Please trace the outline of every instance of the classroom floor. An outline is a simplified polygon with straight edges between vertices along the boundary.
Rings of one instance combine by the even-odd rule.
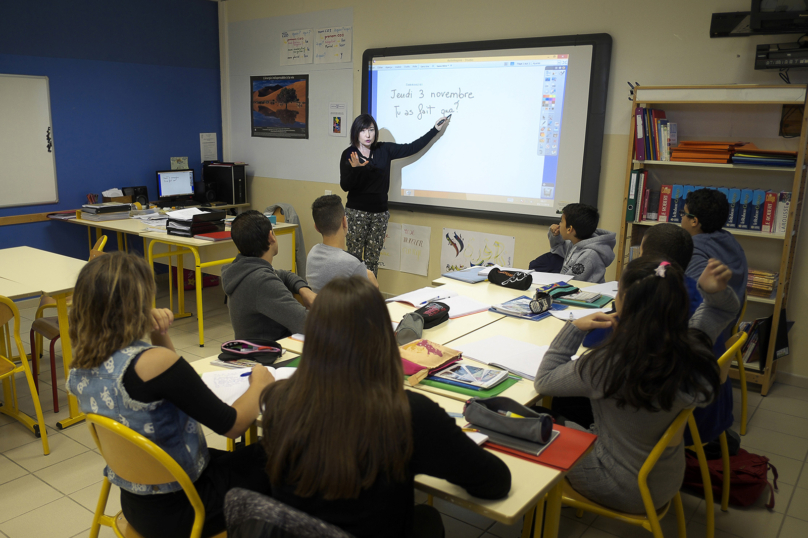
[[[53,414],[49,361],[46,353],[39,376],[41,400],[51,449],[51,455],[43,456],[41,442],[15,421],[0,414],[0,538],[66,538],[87,536],[100,489],[104,464],[85,425],[79,424],[60,432],[54,423],[67,416],[67,397],[62,384],[59,388],[60,413]],[[764,495],[755,507],[744,509],[731,508],[727,514],[716,509],[716,538],[802,538],[808,536],[808,447],[808,390],[776,383],[766,398],[749,391],[749,432],[742,439],[742,447],[752,452],[768,456],[779,472],[775,509],[771,512],[763,507],[769,496]],[[176,349],[190,362],[215,354],[222,342],[234,338],[221,288],[204,289],[206,346],[198,347],[196,317],[176,321],[170,332]],[[522,525],[506,526],[437,499],[435,505],[443,515],[447,538],[517,538]],[[646,530],[588,514],[578,520],[572,509],[562,510],[560,538],[648,537]],[[705,535],[705,502],[699,498],[683,494],[688,537],[697,538]],[[28,353],[28,333],[36,308],[22,309],[22,339]],[[20,407],[33,416],[32,400],[24,383],[18,383]],[[666,536],[676,537],[676,519],[671,514],[661,522]],[[120,509],[118,490],[113,487],[107,512],[114,513]],[[224,449],[224,438],[210,432],[207,437],[208,446]],[[157,306],[168,306],[166,288],[162,287]],[[195,295],[186,294],[187,308],[195,312]],[[60,355],[57,359],[58,380],[64,379]],[[114,537],[111,529],[101,527],[101,537]],[[740,392],[735,388],[735,406],[739,410]],[[416,491],[416,502],[425,502],[426,496]]]

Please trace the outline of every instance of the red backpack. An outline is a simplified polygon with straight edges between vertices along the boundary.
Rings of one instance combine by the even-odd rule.
[[[737,455],[730,457],[730,489],[729,502],[736,506],[745,507],[755,503],[760,496],[767,488],[770,492],[770,499],[766,507],[770,510],[774,509],[775,500],[774,493],[777,489],[777,483],[778,473],[767,457],[750,453],[743,449],[739,449]],[[694,489],[703,495],[703,484],[697,457],[689,451],[686,451],[686,468],[683,486]],[[721,498],[723,482],[723,464],[721,459],[708,460],[708,468],[713,490],[714,499],[718,500]],[[772,469],[774,486],[770,484],[767,477],[768,469]]]

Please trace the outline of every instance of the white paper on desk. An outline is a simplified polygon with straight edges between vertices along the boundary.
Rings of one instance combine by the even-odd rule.
[[[304,342],[305,338],[304,334],[298,333],[293,333],[289,338],[296,341],[303,342]],[[394,331],[395,331],[399,323],[394,321],[392,323],[392,327]]]
[[[213,393],[225,403],[231,405],[247,391],[250,385],[249,376],[242,375],[251,372],[252,368],[236,368],[238,369],[219,370],[203,373],[201,377],[203,381]],[[277,368],[268,367],[267,368],[276,380],[288,379],[296,370],[296,368],[287,367]]]
[[[536,287],[543,286],[559,282],[567,282],[572,279],[572,275],[564,275],[557,273],[534,272],[530,274],[533,278],[531,286]]]
[[[598,293],[614,298],[617,296],[618,290],[618,281],[612,281],[601,284],[598,284],[584,288],[583,289],[587,292],[591,292]]]
[[[427,287],[412,291],[386,300],[386,302],[401,302],[410,304],[413,306],[419,307],[423,304],[430,301],[437,301],[460,295],[456,291],[449,289],[445,286],[436,288]]]
[[[499,367],[529,380],[533,380],[545,353],[550,346],[539,346],[499,335],[467,344],[452,344],[452,348],[462,352],[464,357],[493,366]]]
[[[105,191],[102,191],[102,196],[107,197],[119,197],[123,196],[123,192],[121,190],[117,188],[112,188],[114,189],[109,189]]]
[[[591,314],[598,312],[606,313],[611,311],[611,306],[607,307],[594,309],[586,308],[577,309],[553,310],[550,313],[555,317],[563,321],[572,320],[577,320]]]
[[[487,311],[491,305],[483,303],[465,296],[459,295],[458,296],[450,297],[440,301],[449,306],[449,311],[450,319],[454,319],[463,316],[477,313]]]
[[[207,212],[195,207],[193,208],[187,208],[179,210],[171,211],[166,213],[167,217],[174,219],[183,220],[191,220],[194,215],[203,214],[207,214]]]
[[[483,276],[487,276],[492,269],[496,268],[502,271],[516,272],[533,273],[533,271],[528,269],[523,269],[506,267],[502,267],[498,265],[494,265],[487,267],[483,268],[479,271],[478,275]]]

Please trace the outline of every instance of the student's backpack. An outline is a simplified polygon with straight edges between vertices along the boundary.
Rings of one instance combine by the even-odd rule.
[[[739,449],[737,455],[730,457],[730,489],[729,502],[736,506],[745,507],[754,504],[762,493],[768,489],[770,493],[770,499],[766,506],[770,511],[774,508],[775,500],[774,493],[777,489],[777,483],[778,473],[767,457],[750,453],[743,449]],[[686,451],[686,468],[683,486],[694,489],[703,495],[703,484],[697,457],[689,451]],[[708,469],[715,499],[721,498],[723,480],[722,459],[708,460]],[[769,483],[767,476],[768,469],[772,469],[774,486]]]

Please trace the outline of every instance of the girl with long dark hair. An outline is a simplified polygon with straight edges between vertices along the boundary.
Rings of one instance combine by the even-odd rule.
[[[506,496],[510,488],[510,471],[500,459],[474,444],[439,405],[422,394],[404,390],[402,363],[387,309],[378,290],[363,277],[333,279],[320,292],[306,320],[306,341],[300,366],[291,378],[271,384],[263,394],[263,442],[268,458],[267,470],[274,498],[339,527],[357,537],[442,536],[441,517],[430,506],[413,506],[413,475],[421,473],[443,478],[464,488],[474,496],[493,499]]]
[[[726,285],[733,273],[718,260],[711,260],[697,282],[704,301],[688,322],[688,298],[681,268],[659,257],[650,256],[631,261],[621,276],[615,314],[597,313],[567,324],[556,337],[542,361],[535,380],[535,388],[541,395],[586,397],[591,400],[594,417],[593,431],[599,435],[594,447],[567,475],[574,489],[588,498],[611,508],[630,513],[645,513],[637,482],[639,470],[655,445],[680,411],[688,407],[705,406],[712,402],[719,389],[719,370],[711,348],[716,337],[735,316],[739,308],[737,297]],[[648,478],[648,485],[657,508],[669,501],[681,487],[685,470],[684,447],[681,442],[678,447],[666,449]],[[603,344],[585,353],[578,361],[571,361],[588,330],[614,326],[613,334]]]
[[[390,186],[390,171],[391,161],[412,156],[420,151],[448,125],[450,119],[442,116],[425,135],[409,144],[378,142],[378,129],[375,119],[369,114],[362,114],[355,119],[350,130],[351,144],[340,156],[340,186],[347,194],[346,213],[348,224],[347,251],[365,263],[367,268],[377,275],[379,258],[383,245],[389,218],[388,203],[388,193]]]

